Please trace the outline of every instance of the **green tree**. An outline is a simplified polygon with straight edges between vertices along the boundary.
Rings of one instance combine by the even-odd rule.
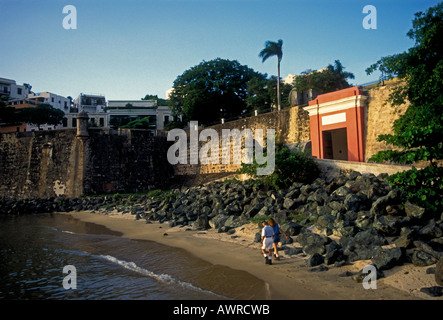
[[[260,165],[255,161],[251,164],[242,164],[242,167],[236,172],[239,174],[246,174],[270,188],[278,190],[281,188],[289,188],[294,182],[309,183],[313,182],[319,175],[319,169],[317,164],[313,159],[308,152],[304,152],[297,149],[292,151],[282,143],[278,143],[276,146],[275,155],[275,166],[273,174],[259,176],[256,173],[258,167],[264,167],[267,165]],[[266,153],[266,148],[264,148],[264,152]]]
[[[276,42],[270,41],[266,41],[265,44],[265,48],[260,51],[259,56],[260,57],[262,58],[262,62],[264,62],[269,58],[273,56],[277,56],[277,106],[279,111],[281,109],[281,105],[280,82],[280,66],[283,54],[282,45],[283,47],[283,40],[281,40],[281,39]]]
[[[16,110],[16,116],[17,121],[22,122],[31,123],[39,126],[43,124],[56,125],[61,123],[65,114],[62,110],[56,109],[47,103],[37,105],[35,108],[25,108]]]
[[[143,118],[134,120],[124,125],[120,126],[120,128],[124,128],[141,129],[149,129],[153,127],[153,125],[150,120],[150,117],[148,116]]]
[[[381,80],[389,80],[397,77],[401,82],[391,93],[388,100],[394,106],[399,106],[407,101],[411,102],[406,111],[393,124],[393,134],[380,135],[377,141],[382,141],[395,148],[392,150],[380,151],[369,159],[376,162],[391,161],[398,163],[411,164],[425,161],[428,165],[419,171],[415,168],[389,176],[388,181],[405,191],[412,200],[425,207],[430,211],[439,212],[443,209],[443,168],[437,164],[443,159],[443,117],[442,113],[443,99],[443,41],[443,2],[428,9],[425,13],[421,12],[416,13],[412,25],[412,29],[406,34],[415,41],[415,45],[406,52],[382,58],[365,70],[369,75],[378,69],[382,73]]]
[[[325,93],[331,92],[343,89],[350,87],[350,85],[346,79],[354,79],[354,74],[344,71],[345,69],[339,60],[335,60],[334,65],[328,65],[328,67],[319,71],[315,70],[313,71],[309,69],[305,71],[300,75],[295,78],[294,83],[294,87],[297,92],[302,92],[310,89],[314,89],[320,92]]]
[[[196,120],[203,124],[208,124],[220,121],[220,118],[233,118],[247,113],[248,109],[246,102],[248,95],[247,84],[254,77],[259,76],[259,74],[249,67],[242,65],[236,60],[232,61],[218,58],[210,61],[204,61],[198,65],[187,70],[181,75],[176,78],[173,85],[173,91],[170,96],[170,104],[175,120],[182,116],[185,123],[191,120]]]

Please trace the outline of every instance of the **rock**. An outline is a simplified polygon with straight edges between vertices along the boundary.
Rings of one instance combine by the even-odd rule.
[[[289,212],[286,210],[280,210],[276,212],[274,216],[274,220],[279,224],[281,225],[288,221],[288,216]]]
[[[323,265],[321,265],[319,266],[311,269],[308,271],[315,272],[321,272],[328,271],[329,269],[329,268]]]
[[[295,247],[291,248],[288,248],[284,250],[284,252],[285,254],[290,256],[291,255],[295,255],[299,254],[303,252],[303,248],[299,247]]]
[[[374,201],[370,210],[371,215],[375,216],[376,215],[383,215],[387,214],[386,209],[387,205],[396,205],[401,203],[402,197],[401,191],[398,189],[393,189],[385,196],[378,198],[375,202]]]
[[[304,227],[299,224],[295,222],[290,222],[281,226],[282,230],[288,235],[288,237],[292,236],[296,236],[300,234],[300,230]]]
[[[344,255],[348,257],[349,261],[353,261],[370,259],[377,254],[381,246],[387,244],[387,240],[374,229],[369,229],[371,230],[360,231],[354,237],[348,236],[340,238],[340,244],[344,250]]]
[[[436,238],[443,237],[443,231],[439,224],[436,223],[435,219],[431,219],[424,227],[419,230],[419,234],[426,237],[431,238]]]
[[[425,293],[433,297],[439,297],[443,295],[443,287],[437,286],[433,286],[431,287],[425,287],[420,289],[420,293],[421,292]]]
[[[330,265],[343,260],[345,259],[341,246],[339,245],[334,241],[331,242],[331,243],[326,246],[326,253],[324,258],[324,262],[328,265]]]
[[[309,267],[314,267],[319,265],[323,263],[324,261],[324,259],[322,255],[318,253],[314,253],[313,255],[309,257],[306,261],[306,265]]]
[[[349,271],[346,271],[338,275],[340,277],[349,277],[354,275],[355,274]]]
[[[199,215],[201,216],[196,217],[198,218],[194,221],[193,227],[198,230],[205,230],[210,228],[210,227],[207,216],[203,214]]]
[[[296,201],[290,198],[285,198],[283,202],[283,208],[287,209],[288,210],[292,210],[294,209],[296,205]]]
[[[441,246],[431,241],[427,242],[419,241],[415,241],[412,243],[416,246],[415,247],[426,253],[431,255],[437,259],[442,258],[443,258],[443,251]]]
[[[412,246],[415,233],[416,232],[412,229],[407,227],[402,227],[401,230],[400,235],[394,242],[397,247],[401,247],[407,249],[411,247]]]
[[[352,279],[356,282],[358,283],[362,283],[365,278],[369,276],[370,276],[370,272],[363,272],[364,268],[357,273],[352,276]],[[376,270],[376,279],[379,279],[384,277],[384,273],[381,271],[377,269]],[[371,281],[370,279],[369,281]]]
[[[387,215],[376,215],[374,220],[373,227],[378,231],[383,234],[387,236],[394,236],[399,234],[400,228],[400,218],[398,217]]]
[[[216,216],[209,221],[209,224],[211,228],[218,229],[224,226],[225,223],[228,218],[228,216],[223,214],[220,214]]]
[[[353,211],[358,212],[359,210],[360,205],[362,201],[362,199],[356,195],[354,194],[349,194],[347,195],[346,195],[344,203],[345,206],[348,211]]]
[[[260,243],[261,241],[261,233],[259,233],[257,232],[254,237],[254,242],[256,243]]]
[[[431,255],[421,250],[414,250],[414,251],[412,255],[412,263],[416,266],[428,266],[436,263],[437,261],[437,259]]]
[[[425,209],[408,201],[405,202],[404,208],[405,212],[408,217],[412,217],[417,219],[421,219],[423,216],[425,212]]]
[[[443,286],[443,258],[440,258],[436,266],[435,271],[435,279],[438,285]]]
[[[307,254],[312,255],[316,253],[320,254],[320,255],[325,253],[326,251],[325,245],[329,242],[330,239],[325,236],[310,232],[304,232],[306,233],[302,233],[297,237],[297,241],[303,246],[303,251]]]
[[[319,230],[332,229],[334,225],[335,219],[336,218],[332,215],[330,214],[326,214],[321,216],[317,219],[316,225]]]
[[[403,256],[403,251],[399,248],[391,248],[387,249],[383,249],[376,254],[371,260],[372,260],[372,264],[379,270],[388,270],[402,262]]]

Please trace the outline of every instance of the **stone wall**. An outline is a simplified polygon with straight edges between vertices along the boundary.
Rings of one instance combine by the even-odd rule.
[[[77,137],[75,128],[66,130],[44,131],[21,133],[0,134],[0,198],[14,199],[37,198],[47,198],[60,196],[77,197],[85,194],[115,192],[133,192],[144,191],[149,189],[165,187],[173,175],[173,171],[166,158],[167,149],[170,145],[165,138],[153,137],[145,130],[125,130],[118,134],[110,130],[89,129],[89,137],[83,138]]]
[[[392,146],[387,147],[384,142],[380,142],[376,141],[377,137],[382,134],[388,134],[392,133],[392,125],[395,120],[399,118],[400,115],[404,113],[407,108],[408,104],[395,108],[390,104],[386,102],[391,91],[397,85],[393,84],[377,87],[368,90],[368,98],[365,110],[364,117],[365,128],[364,132],[365,136],[365,144],[364,161],[367,162],[370,157],[378,151],[392,149]]]
[[[309,114],[302,107],[296,106],[291,108],[228,122],[221,124],[208,127],[217,131],[221,138],[221,129],[237,129],[242,130],[249,127],[253,132],[257,129],[266,129],[271,128],[276,130],[277,141],[290,145],[299,144],[309,148],[310,135],[309,124]],[[385,134],[392,133],[392,124],[406,109],[408,104],[395,108],[386,102],[391,91],[397,84],[392,82],[387,85],[375,87],[366,90],[368,97],[364,110],[364,160],[366,164],[368,159],[378,151],[389,149],[384,143],[376,140],[380,134]],[[228,164],[211,164],[207,165],[201,164],[189,164],[189,160],[187,164],[179,164],[174,166],[174,171],[176,176],[182,176],[192,180],[201,181],[209,180],[211,176],[218,178],[224,174],[226,175],[235,173],[242,165]],[[359,166],[364,173],[374,169],[377,174],[381,170],[386,170],[386,173],[407,169],[401,166],[378,166],[369,164],[365,167]],[[220,141],[220,157],[224,151]],[[200,142],[199,147],[199,151],[204,142]],[[182,181],[187,180],[183,177]],[[341,164],[337,165],[341,168]],[[207,176],[206,180],[203,176]]]
[[[64,130],[62,131],[47,131],[19,133],[0,134],[0,178],[2,182],[0,186],[0,196],[7,198],[46,198],[62,194],[75,195],[73,191],[79,187],[77,168],[82,164],[81,155],[81,145],[76,140],[76,130]]]
[[[254,138],[256,129],[262,129],[265,143],[267,140],[267,129],[274,129],[276,136],[276,142],[282,142],[290,145],[299,144],[306,144],[309,140],[309,114],[301,108],[297,106],[291,108],[232,121],[221,124],[210,126],[203,129],[212,129],[217,132],[219,139],[219,164],[190,164],[190,151],[188,150],[188,164],[179,164],[174,166],[174,173],[178,176],[191,176],[213,174],[211,175],[233,173],[242,166],[238,164],[234,164],[232,160],[233,148],[233,142],[230,147],[231,162],[227,164],[222,164],[222,155],[228,151],[222,146],[222,130],[226,129],[231,130],[237,129],[241,132],[245,129],[251,129]],[[206,141],[199,142],[199,151]],[[188,132],[188,148],[190,147]]]

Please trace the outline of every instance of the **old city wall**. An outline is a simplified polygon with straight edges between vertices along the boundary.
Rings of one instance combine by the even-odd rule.
[[[304,148],[309,147],[310,136],[309,127],[309,115],[302,107],[296,106],[290,108],[224,123],[208,127],[215,130],[220,138],[219,164],[190,164],[189,159],[192,151],[188,150],[188,164],[179,164],[174,166],[175,176],[185,177],[182,181],[197,183],[235,173],[242,166],[231,162],[224,165],[221,160],[226,150],[221,143],[222,129],[235,129],[242,130],[249,128],[254,133],[256,129],[264,129],[264,134],[269,127],[276,130],[277,141],[289,145],[298,145]],[[391,84],[384,86],[379,86],[365,90],[368,97],[364,110],[364,156],[365,162],[378,151],[389,148],[382,142],[377,141],[378,135],[392,133],[392,124],[406,109],[408,104],[395,108],[386,102],[392,89],[397,84]],[[358,162],[353,165],[348,160],[346,165],[339,161],[317,161],[324,172],[336,172],[349,170],[348,167],[357,168],[363,172],[385,173],[391,173],[408,169],[403,166],[371,164],[365,166]],[[206,141],[199,142],[199,151]],[[231,158],[233,151],[233,144],[230,148]]]
[[[364,129],[365,139],[365,151],[364,156],[365,162],[378,151],[392,149],[392,146],[386,146],[385,143],[376,141],[378,135],[392,133],[392,125],[395,120],[399,118],[399,116],[405,112],[409,104],[407,103],[398,107],[394,107],[386,101],[392,89],[396,87],[395,83],[390,85],[376,87],[368,90],[368,99],[364,115],[365,131]]]
[[[256,129],[263,129],[263,142],[266,143],[267,139],[267,129],[275,129],[276,142],[282,142],[286,144],[293,145],[297,144],[304,145],[309,141],[309,115],[302,107],[296,106],[291,108],[227,122],[203,128],[199,128],[199,133],[204,129],[211,129],[216,131],[219,138],[219,164],[190,164],[191,155],[193,151],[190,147],[190,136],[188,132],[188,144],[187,163],[174,165],[174,175],[181,177],[187,177],[181,180],[204,182],[206,178],[210,179],[224,176],[230,174],[234,173],[242,166],[233,162],[234,144],[232,141],[227,150],[227,146],[222,143],[223,130],[232,130],[236,129],[242,132],[246,129],[250,129],[255,139]],[[228,151],[232,160],[228,163],[223,163],[223,157]],[[202,146],[206,144],[207,140],[199,141],[198,153],[201,155]],[[244,146],[244,138],[242,141],[242,150]]]
[[[0,198],[16,199],[31,198],[48,198],[64,195],[70,197],[76,197],[86,194],[113,192],[136,192],[164,186],[172,176],[172,168],[166,160],[166,151],[169,145],[165,138],[151,137],[146,131],[128,130],[115,134],[107,130],[89,130],[89,138],[78,138],[75,130],[63,130],[0,134]]]
[[[117,133],[111,130],[89,128],[88,133],[89,137],[77,137],[76,130],[63,130],[0,134],[0,198],[48,198],[62,195],[74,197],[84,194],[91,194],[111,192],[136,192],[165,186],[170,182],[185,184],[195,184],[223,177],[236,172],[241,166],[232,162],[222,164],[222,157],[228,151],[221,143],[222,129],[239,130],[250,129],[254,134],[257,129],[263,129],[266,143],[266,129],[275,129],[277,141],[290,145],[309,146],[309,115],[302,107],[296,106],[291,108],[228,122],[208,127],[216,131],[220,139],[219,164],[189,164],[190,155],[188,142],[188,163],[171,166],[167,158],[167,151],[173,143],[164,137],[153,137],[145,130],[121,130]],[[365,126],[364,130],[365,162],[376,152],[386,148],[385,144],[375,141],[378,135],[392,132],[392,123],[406,109],[406,105],[396,109],[385,103],[392,86],[383,86],[367,90],[368,98],[364,116]],[[344,170],[336,162],[326,161],[328,173],[337,169]],[[364,166],[365,170],[392,171],[398,168],[376,168],[372,165]],[[198,152],[207,141],[199,141]],[[232,161],[233,144],[229,148]]]

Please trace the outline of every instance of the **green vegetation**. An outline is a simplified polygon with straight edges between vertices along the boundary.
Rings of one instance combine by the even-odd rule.
[[[273,56],[277,56],[277,71],[278,71],[276,80],[277,86],[276,85],[277,99],[277,106],[279,111],[281,108],[281,103],[280,80],[280,66],[282,58],[283,52],[282,48],[283,44],[283,42],[281,39],[276,42],[270,41],[266,41],[264,49],[260,51],[259,56],[260,57],[262,58],[262,62],[264,62],[269,58]]]
[[[124,125],[121,125],[120,128],[141,129],[149,129],[153,127],[153,125],[150,120],[150,117],[148,116],[143,118],[134,120]]]
[[[226,60],[218,58],[210,61],[204,61],[198,65],[187,70],[174,81],[173,88],[170,98],[170,105],[175,119],[182,115],[184,124],[191,120],[195,120],[204,125],[219,122],[221,118],[230,119],[244,114],[247,110],[246,99],[248,95],[247,85],[250,80],[255,77],[264,77],[247,66],[242,65],[237,61]]]
[[[256,173],[259,166],[265,167],[266,165],[260,165],[254,160],[254,164],[242,164],[242,168],[236,172],[240,174],[247,174],[258,181],[263,183],[270,188],[278,190],[282,188],[287,188],[295,182],[310,183],[318,177],[319,173],[319,169],[313,158],[308,153],[297,150],[292,151],[283,144],[277,144],[275,154],[275,169],[272,174],[264,176],[257,176]]]
[[[335,91],[343,89],[350,87],[350,85],[346,79],[354,79],[354,74],[344,71],[345,69],[339,60],[335,60],[334,65],[328,65],[328,67],[324,69],[319,71],[314,70],[308,70],[304,71],[301,75],[296,77],[294,81],[294,88],[299,92],[305,91],[310,89],[314,89],[322,93],[326,93]]]
[[[443,168],[439,164],[443,158],[443,91],[443,49],[441,40],[443,35],[443,2],[424,12],[416,13],[412,28],[407,35],[415,41],[415,45],[407,51],[402,53],[384,57],[365,70],[369,74],[377,70],[381,72],[381,81],[397,78],[403,83],[392,90],[388,101],[395,107],[403,104],[407,101],[411,102],[405,113],[396,120],[393,125],[393,134],[380,135],[377,140],[384,142],[394,149],[378,152],[369,160],[377,162],[391,161],[396,163],[413,164],[421,162],[428,163],[425,168],[418,170],[414,167],[410,170],[395,174],[388,177],[388,182],[405,191],[410,199],[430,211],[440,213],[443,209]]]
[[[34,124],[38,126],[43,124],[56,125],[60,124],[62,121],[65,113],[61,110],[53,108],[50,104],[40,104],[35,107],[31,108],[27,108],[17,109],[13,107],[6,106],[5,100],[1,100],[0,105],[0,123],[12,124],[25,123]]]

